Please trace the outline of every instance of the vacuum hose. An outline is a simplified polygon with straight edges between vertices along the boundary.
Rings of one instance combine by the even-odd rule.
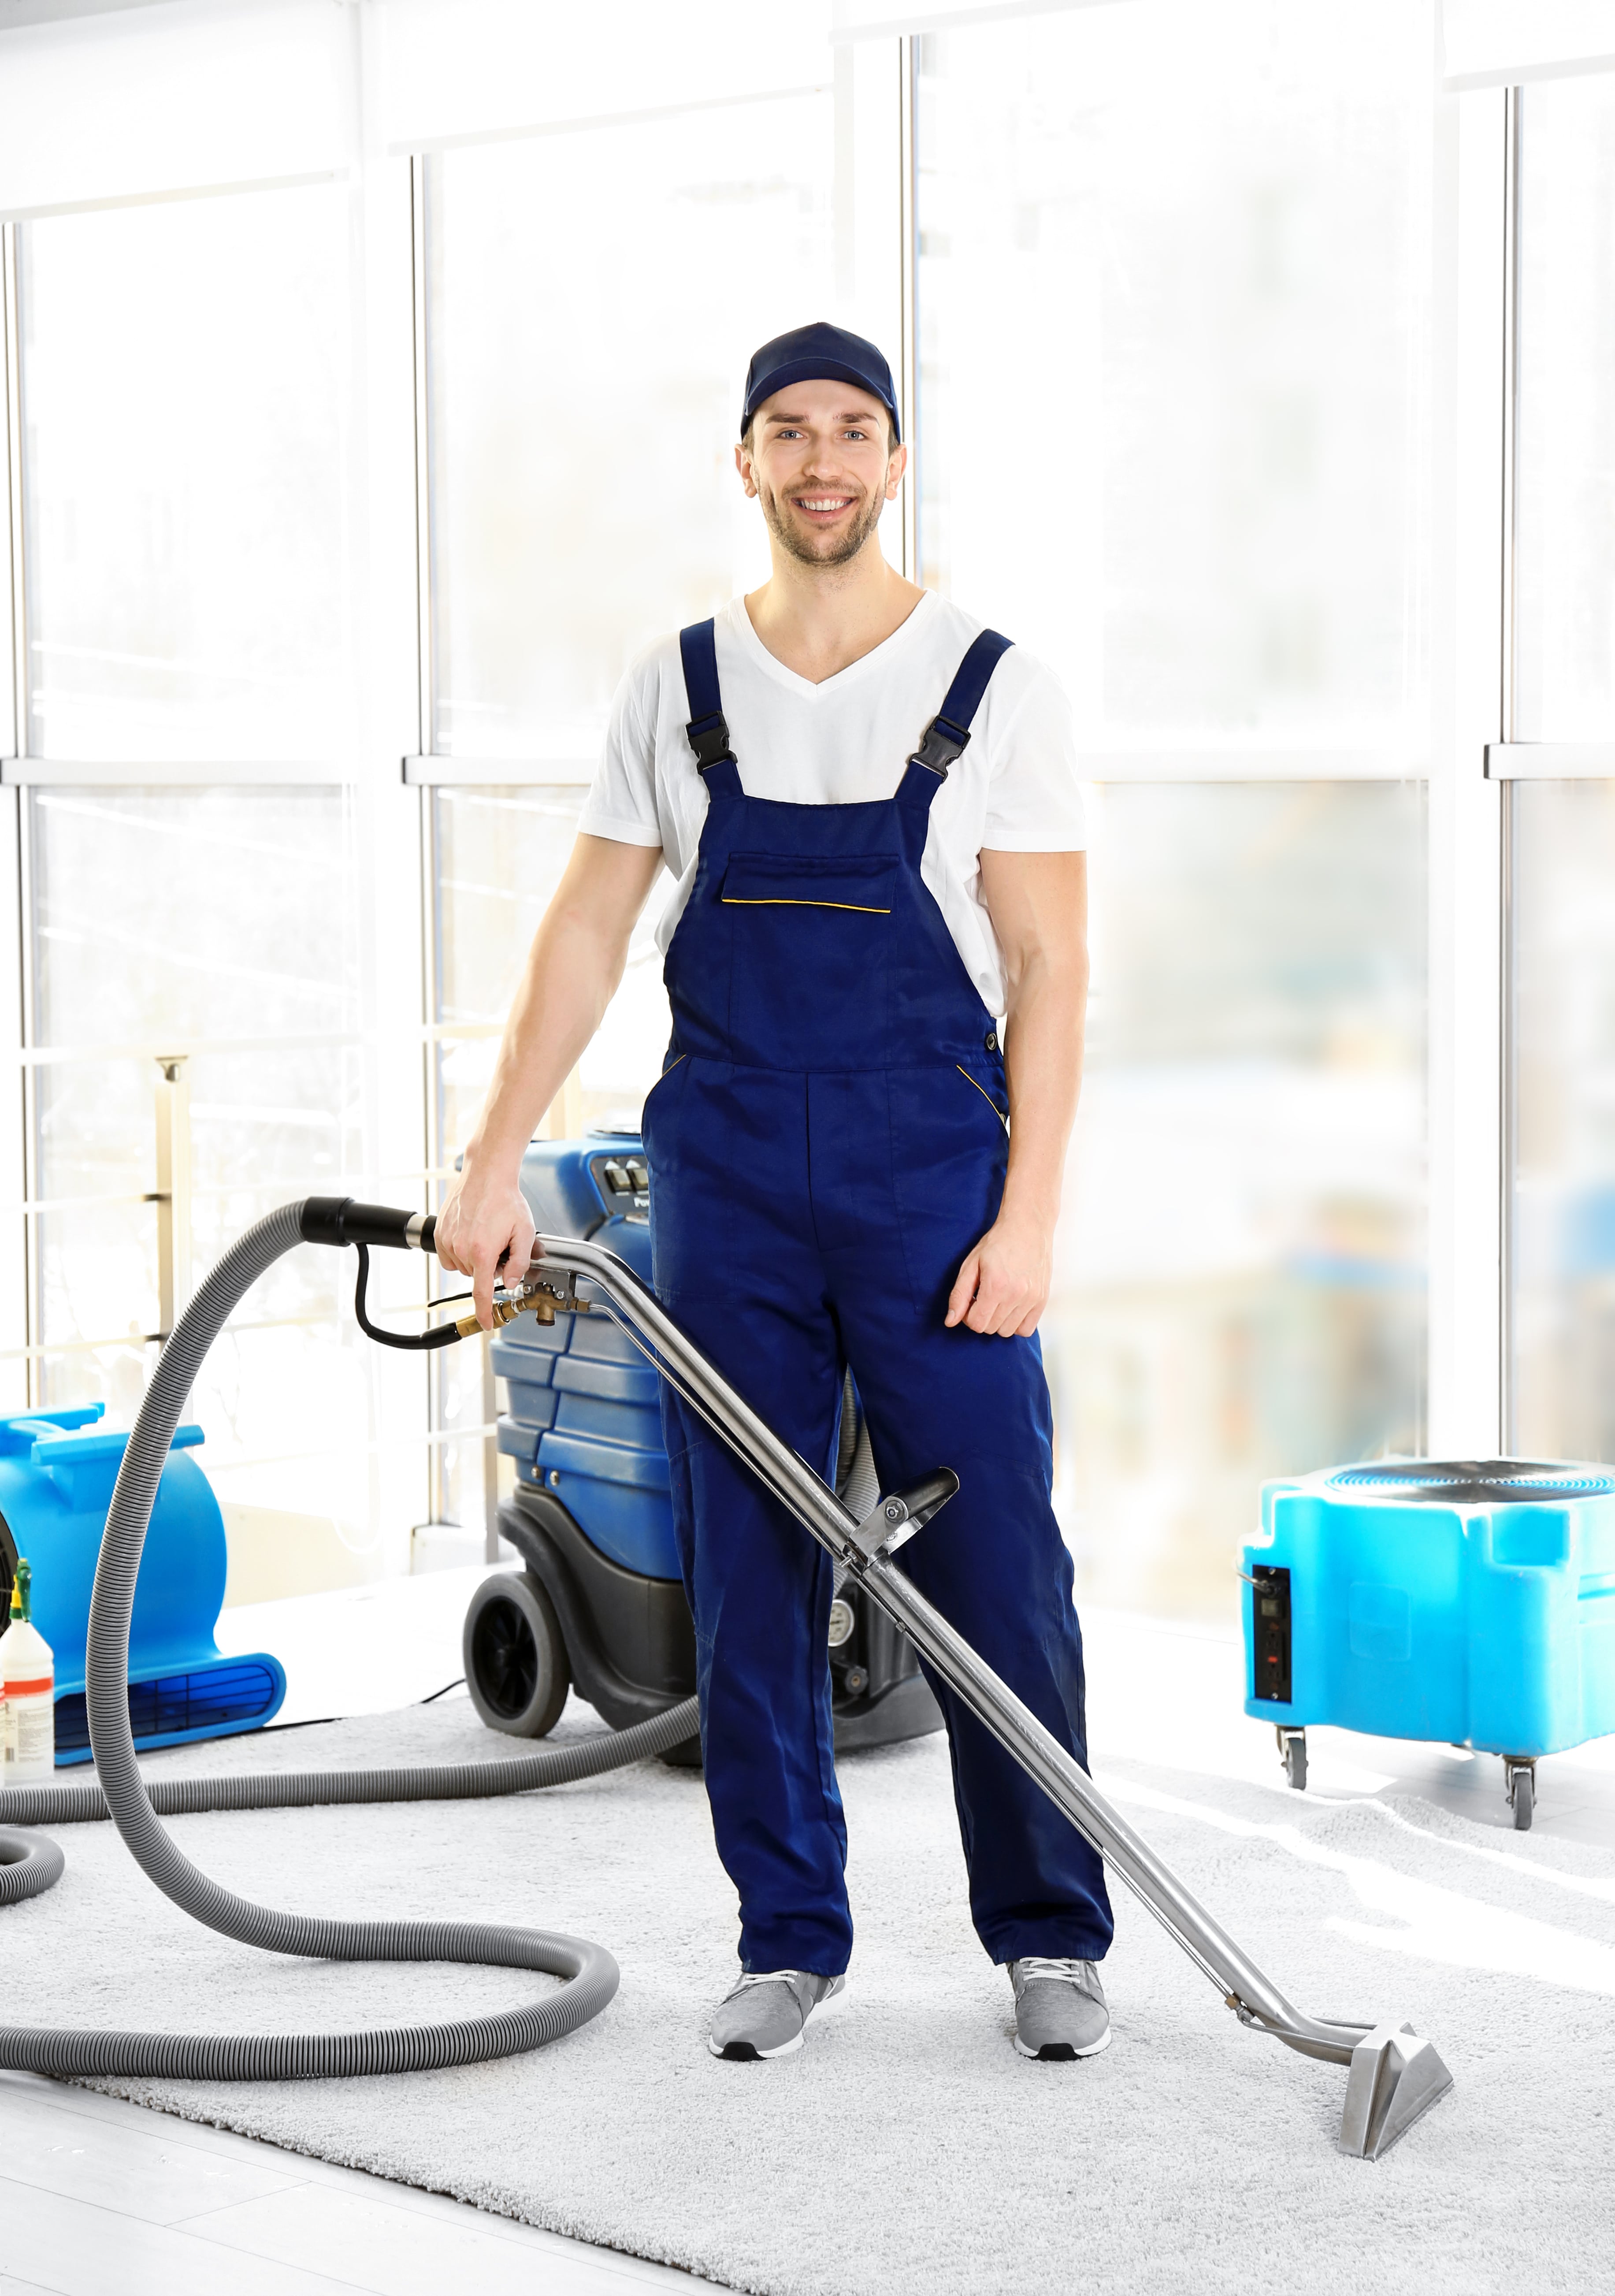
[[[57,2075],[128,2075],[220,2079],[315,2078],[404,2071],[484,2061],[533,2049],[578,2029],[606,2006],[619,1986],[618,1964],[602,1946],[560,1933],[470,1922],[340,1920],[291,1914],[256,1905],[220,1887],[183,1856],[159,1816],[208,1810],[504,1796],[595,1775],[671,1750],[698,1727],[693,1697],[647,1722],[568,1745],[493,1760],[357,1770],[176,1778],[148,1786],[137,1764],[127,1706],[127,1642],[142,1547],[173,1434],[204,1357],[241,1299],[272,1263],[303,1241],[430,1244],[430,1223],[381,1212],[398,1233],[353,1232],[366,1208],[316,1198],[282,1207],[258,1222],[212,1269],[166,1343],[126,1451],[111,1503],[95,1574],[87,1637],[86,1697],[97,1782],[0,1791],[0,1824],[111,1818],[149,1878],[190,1915],[222,1934],[268,1951],[332,1960],[448,1962],[530,1969],[563,1980],[560,1988],[521,2008],[456,2022],[334,2034],[210,2035],[0,2026],[0,2067]],[[0,1832],[0,1906],[48,1890],[63,1868],[61,1851],[51,1841]]]

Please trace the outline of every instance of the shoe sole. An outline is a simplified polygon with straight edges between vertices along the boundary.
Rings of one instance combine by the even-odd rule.
[[[793,2038],[773,2048],[759,2050],[755,2044],[745,2041],[734,2041],[718,2047],[709,2038],[709,2052],[721,2061],[734,2062],[750,2062],[771,2060],[797,2052],[802,2046],[805,2027]]]
[[[1111,2038],[1111,2029],[1108,2024],[1103,2033],[1095,2042],[1080,2048],[1070,2043],[1046,2043],[1035,2049],[1022,2042],[1018,2034],[1013,2036],[1013,2045],[1017,2053],[1029,2061],[1047,2062],[1068,2062],[1092,2057],[1103,2052],[1109,2046]]]
[[[773,2048],[759,2050],[753,2042],[734,2041],[722,2046],[716,2045],[709,2035],[708,2043],[709,2054],[719,2060],[734,2062],[769,2061],[800,2050],[805,2036],[805,2021],[794,2038]],[[808,2013],[822,2012],[844,1993],[845,1979],[835,1980],[832,1988]]]

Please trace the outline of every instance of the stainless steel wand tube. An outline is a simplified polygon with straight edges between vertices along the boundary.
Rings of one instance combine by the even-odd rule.
[[[596,1285],[711,1426],[910,1638],[934,1671],[955,1692],[1205,1972],[1243,2021],[1273,2034],[1300,2053],[1348,2065],[1371,2028],[1311,2019],[1296,2010],[1096,1788],[1090,1777],[886,1555],[868,1554],[855,1538],[858,1522],[819,1475],[778,1438],[667,1315],[644,1283],[615,1254],[582,1240],[541,1237],[535,1264],[584,1277]]]

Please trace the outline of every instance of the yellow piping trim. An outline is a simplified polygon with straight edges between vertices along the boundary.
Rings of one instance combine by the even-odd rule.
[[[997,1108],[991,1096],[969,1072],[963,1070],[962,1064],[955,1063],[958,1072],[980,1092],[1008,1133],[1008,1119]]]
[[[737,897],[723,896],[722,905],[737,906],[814,906],[863,914],[891,914],[893,911],[888,906],[800,899],[793,897]]]
[[[676,1069],[688,1055],[678,1056],[664,1069],[658,1079],[659,1082],[673,1072]]]

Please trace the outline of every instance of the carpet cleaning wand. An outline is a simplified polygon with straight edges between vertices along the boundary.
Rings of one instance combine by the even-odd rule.
[[[531,1968],[563,1977],[563,1986],[531,2007],[453,2025],[355,2034],[232,2037],[0,2028],[0,2065],[53,2073],[140,2073],[224,2079],[357,2073],[472,2062],[536,2046],[586,2022],[612,1997],[619,1972],[605,1949],[566,1936],[477,1923],[340,1921],[279,1913],[232,1895],[189,1864],[159,1821],[160,1813],[295,1804],[459,1798],[527,1791],[668,1751],[696,1727],[693,1699],[628,1730],[502,1760],[371,1771],[165,1780],[148,1790],[135,1760],[126,1697],[128,1632],[142,1544],[171,1437],[203,1358],[241,1299],[268,1267],[300,1242],[432,1250],[431,1216],[314,1197],[266,1215],[225,1254],[197,1292],[164,1349],[125,1455],[102,1541],[88,1628],[87,1708],[99,1783],[0,1792],[0,1823],[26,1824],[111,1816],[137,1861],[162,1890],[207,1926],[270,1950],[334,1959],[454,1960]],[[1301,2053],[1349,2068],[1340,2145],[1357,2157],[1377,2158],[1452,2086],[1433,2045],[1404,2028],[1312,2019],[1295,2010],[1102,1794],[1081,1768],[895,1565],[892,1556],[959,1487],[945,1467],[909,1491],[882,1495],[862,1521],[758,1417],[667,1315],[647,1286],[611,1251],[579,1240],[541,1237],[526,1275],[499,1296],[512,1314],[601,1307],[614,1317],[679,1393],[885,1612],[1210,1979],[1241,2021]],[[63,1866],[54,1843],[0,1835],[0,1903],[50,1887]],[[440,1346],[463,1334],[453,1324],[402,1342]],[[579,1279],[592,1285],[599,1302],[577,1298]]]

